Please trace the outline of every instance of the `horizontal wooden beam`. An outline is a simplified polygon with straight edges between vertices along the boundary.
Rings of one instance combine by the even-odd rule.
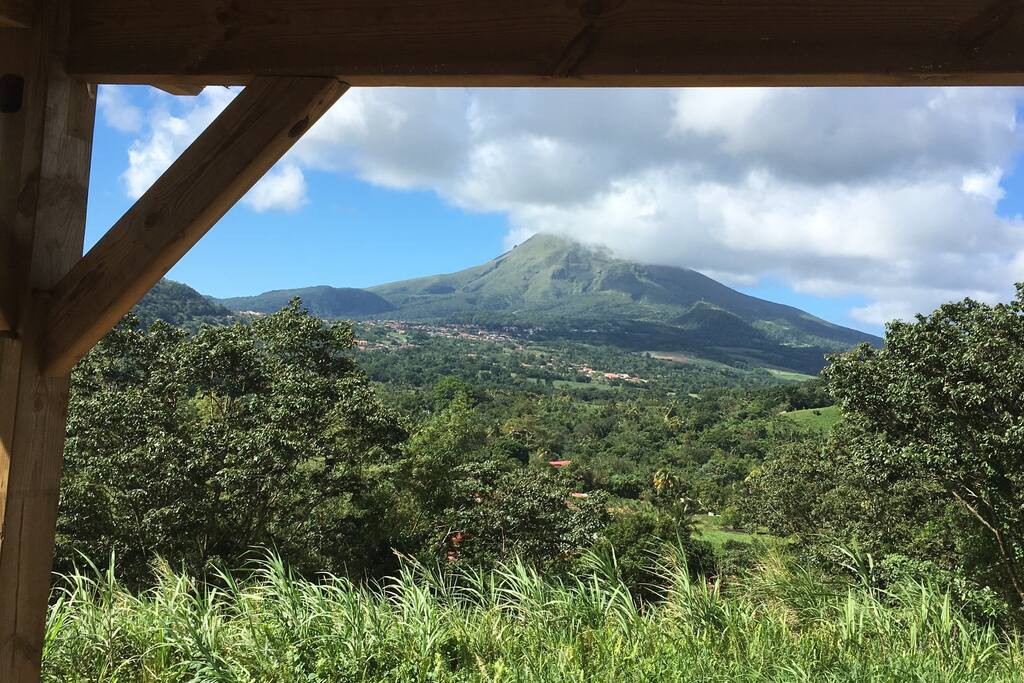
[[[31,8],[29,0],[0,0],[0,28],[28,28],[31,23]]]
[[[168,82],[156,82],[149,84],[169,94],[177,96],[195,96],[201,93],[205,86],[199,84]]]
[[[173,76],[174,82],[198,85],[244,83],[259,75],[335,75],[354,86],[591,86],[1024,84],[1024,14],[1019,0],[720,0],[699,2],[676,0],[274,0],[213,3],[206,0],[73,0],[76,18],[69,51],[70,71],[93,82],[150,83]]]
[[[42,372],[51,376],[65,373],[137,303],[160,278],[222,217],[348,88],[334,78],[256,78],[220,115],[57,285],[51,295],[50,313],[43,342]]]

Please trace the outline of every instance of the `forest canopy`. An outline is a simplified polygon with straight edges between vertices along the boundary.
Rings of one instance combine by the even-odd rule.
[[[628,354],[632,374],[621,371],[624,352],[570,343],[526,344],[496,335],[489,341],[319,320],[294,301],[279,313],[189,331],[158,321],[146,328],[128,318],[80,363],[74,374],[57,552],[57,570],[67,572],[86,558],[103,566],[111,560],[129,585],[147,586],[156,557],[199,577],[213,565],[239,567],[258,548],[273,548],[287,565],[310,578],[324,570],[359,581],[383,579],[409,560],[448,568],[492,567],[518,560],[552,576],[586,575],[590,553],[611,554],[636,600],[652,599],[649,559],[665,543],[679,543],[689,556],[689,571],[728,581],[752,569],[765,552],[783,552],[836,577],[847,574],[850,554],[871,565],[871,581],[881,588],[909,579],[930,581],[951,592],[974,617],[1008,623],[1020,609],[1022,501],[1019,495],[1024,414],[1024,293],[1013,303],[990,306],[967,300],[888,328],[885,349],[866,346],[833,357],[821,381],[791,383]],[[604,364],[635,380],[583,381],[579,369]],[[714,375],[720,384],[688,392],[686,382]]]

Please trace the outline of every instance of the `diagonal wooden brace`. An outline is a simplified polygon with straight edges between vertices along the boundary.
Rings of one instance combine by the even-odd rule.
[[[198,138],[57,285],[52,294],[48,320],[43,337],[42,373],[56,377],[65,373],[130,310],[154,284],[273,166],[348,88],[334,78],[268,77],[254,79]]]

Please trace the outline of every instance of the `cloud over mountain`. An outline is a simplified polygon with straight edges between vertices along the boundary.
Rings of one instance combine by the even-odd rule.
[[[800,291],[826,295],[862,294],[870,303],[850,313],[869,324],[927,309],[942,301],[968,295],[990,300],[1008,296],[1014,280],[1024,279],[1024,224],[997,212],[1002,180],[1023,148],[1017,117],[1019,89],[896,89],[468,90],[353,90],[321,120],[285,161],[293,180],[302,169],[344,171],[385,187],[427,189],[468,210],[507,212],[512,228],[510,243],[542,230],[605,246],[623,257],[650,263],[691,267],[735,283],[766,277],[781,278]],[[205,119],[221,97],[206,91],[189,111],[173,116],[150,113],[150,127],[133,148],[125,182],[134,190],[167,156],[168,142],[182,128]],[[306,184],[294,181],[290,186],[256,188],[248,201],[256,209],[294,208],[302,203]]]

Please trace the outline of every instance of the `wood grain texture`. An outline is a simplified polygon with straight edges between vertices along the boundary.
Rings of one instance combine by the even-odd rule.
[[[148,0],[74,0],[76,30],[71,34],[69,68],[75,73],[106,82],[151,82],[174,75],[176,83],[244,83],[258,75],[335,75],[354,86],[405,85],[472,86],[1004,84],[1024,82],[1024,13],[1021,0],[482,0],[185,0],[157,3]]]
[[[25,122],[25,106],[20,112],[0,114],[0,331],[11,332],[17,327],[19,303],[19,284],[28,277],[23,271],[28,261],[30,242],[22,224],[20,229],[16,222],[19,195],[22,190],[20,161],[24,144]],[[19,29],[0,28],[0,73],[24,75],[29,67],[29,57],[34,36],[32,32]]]
[[[16,259],[17,249],[12,236],[0,226],[0,334],[14,332],[17,322],[18,300],[18,289],[17,282],[19,265]],[[0,158],[3,158],[3,146],[0,144]]]
[[[40,371],[41,332],[46,319],[47,294],[82,255],[95,102],[84,83],[66,77],[61,54],[68,18],[64,2],[44,0],[33,17],[32,28],[18,37],[26,83],[26,96],[22,113],[2,119],[4,141],[20,138],[19,155],[5,156],[0,185],[6,198],[15,184],[17,201],[12,218],[6,207],[0,230],[14,241],[22,264],[18,274],[19,317],[15,337],[0,337],[0,533],[0,681],[38,681],[47,603],[49,594],[59,481],[62,468],[68,394],[68,376],[44,377]]]
[[[44,373],[58,376],[65,373],[231,208],[348,88],[334,78],[256,78],[59,283],[54,290],[44,344]]]
[[[4,520],[13,445],[16,410],[22,354],[20,341],[13,337],[0,337],[0,530]],[[0,535],[0,549],[4,539]],[[4,670],[0,665],[0,671]]]
[[[179,96],[195,96],[201,93],[205,86],[199,84],[167,82],[155,82],[149,84],[172,95]]]
[[[29,0],[0,0],[0,28],[8,27],[19,28],[26,28],[30,26],[31,22],[31,6]]]

